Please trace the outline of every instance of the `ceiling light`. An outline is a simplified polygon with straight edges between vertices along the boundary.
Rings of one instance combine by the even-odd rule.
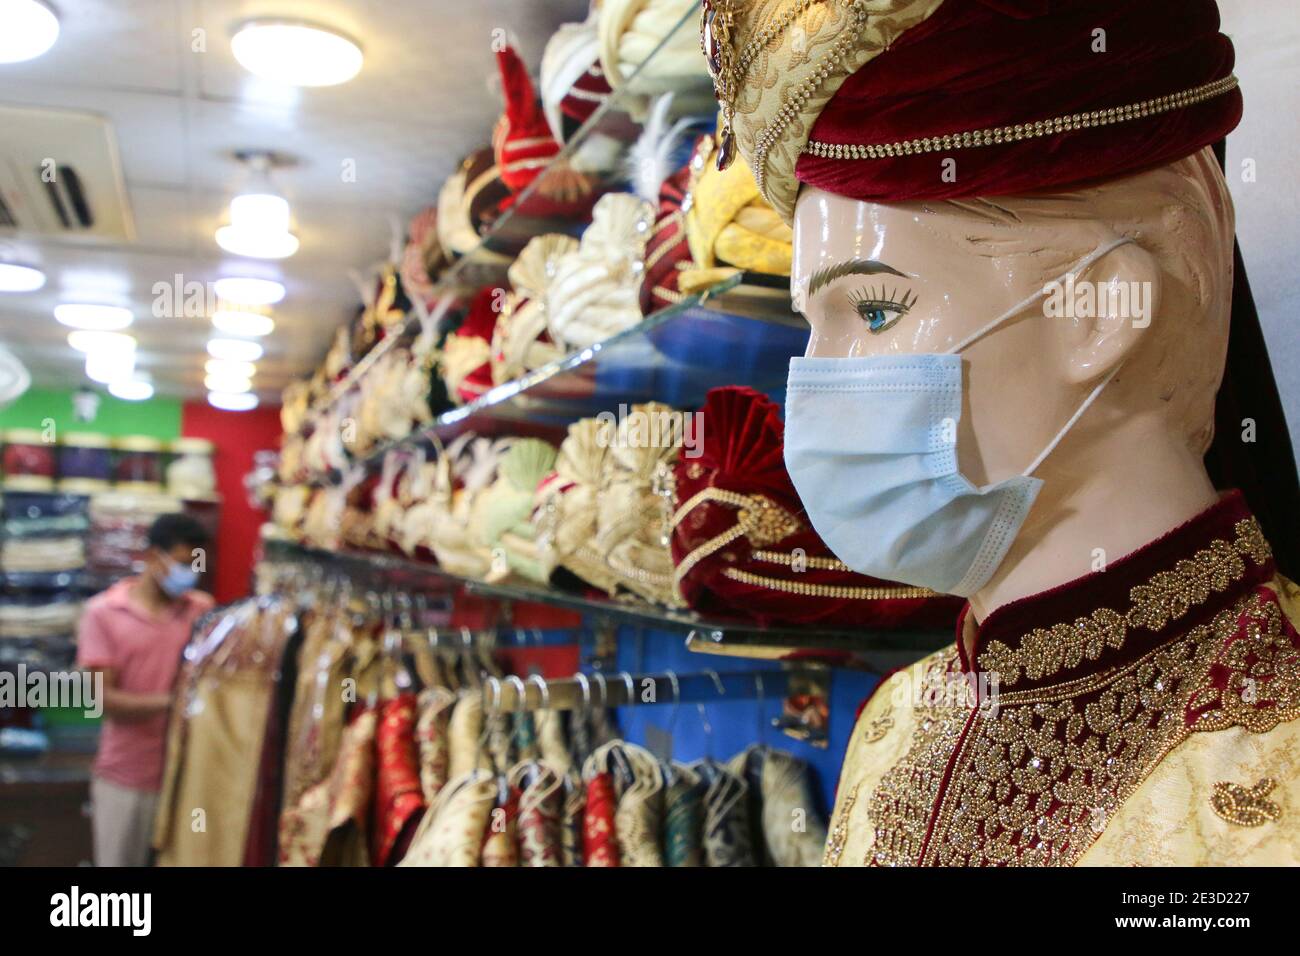
[[[127,350],[87,353],[85,371],[87,376],[97,382],[107,384],[131,378],[135,369],[135,350]]]
[[[137,379],[125,379],[108,383],[108,390],[111,395],[126,401],[142,401],[151,398],[154,393],[154,388],[150,383]]]
[[[276,304],[284,298],[286,290],[283,284],[274,280],[246,277],[230,277],[217,280],[214,284],[214,290],[218,298],[232,303],[255,306]],[[244,197],[238,197],[231,203],[237,202]]]
[[[234,255],[262,259],[280,259],[289,257],[295,254],[299,247],[299,240],[291,233],[259,233],[240,229],[232,225],[220,227],[216,233],[216,242],[226,251]]]
[[[358,44],[338,32],[303,21],[265,19],[248,21],[240,25],[232,40],[232,51],[237,61],[250,72],[264,79],[295,86],[327,86],[340,84],[353,78],[360,71],[364,57]]]
[[[218,228],[215,238],[221,247],[232,254],[254,258],[279,259],[293,255],[299,247],[299,240],[290,230],[291,215],[289,204],[276,190],[271,178],[271,171],[276,161],[274,154],[265,152],[237,153],[249,170],[249,186],[230,202],[230,224]]]
[[[269,334],[275,327],[274,321],[263,312],[248,308],[222,306],[212,316],[213,325],[220,332],[227,335],[247,337],[259,337]]]
[[[37,0],[0,0],[0,21],[4,26],[4,30],[0,35],[0,63],[11,63],[34,59],[49,50],[57,40],[60,30],[59,21],[51,9],[44,3]]]
[[[13,263],[0,263],[0,292],[10,292],[17,293],[35,291],[40,289],[44,286],[46,278],[43,272],[34,267]],[[3,0],[0,0],[0,17],[3,17],[2,8]]]
[[[68,342],[71,347],[83,353],[130,352],[135,350],[137,343],[134,337],[125,333],[78,330],[68,334]]]
[[[212,391],[208,395],[208,402],[216,408],[231,411],[246,411],[257,407],[258,401],[257,396],[250,392],[232,393]]]
[[[228,376],[239,378],[252,378],[257,368],[252,362],[215,359],[208,359],[205,364],[205,372],[210,375]]]
[[[204,380],[204,385],[210,392],[239,393],[251,391],[252,385],[250,378],[226,375],[208,374]]]
[[[207,350],[209,355],[214,358],[235,361],[254,362],[263,356],[263,348],[259,343],[235,339],[225,339],[220,338],[210,340],[207,344]]]
[[[113,331],[127,327],[133,322],[133,314],[129,309],[118,306],[83,303],[64,303],[55,307],[54,312],[55,317],[60,323],[73,328],[98,331]]]

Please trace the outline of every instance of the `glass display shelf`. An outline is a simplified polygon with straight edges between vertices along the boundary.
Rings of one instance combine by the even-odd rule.
[[[634,599],[622,600],[569,592],[528,583],[483,581],[451,574],[433,565],[390,554],[321,550],[283,539],[271,539],[264,541],[265,560],[272,563],[292,562],[309,563],[347,574],[354,581],[367,581],[370,585],[424,593],[453,594],[461,591],[499,601],[519,601],[545,604],[621,624],[685,635],[688,649],[709,654],[773,659],[820,658],[881,672],[939,649],[954,640],[951,629],[878,630],[766,626],[750,621],[700,615],[690,610],[660,607]]]
[[[636,164],[628,159],[628,149],[643,131],[652,100],[663,91],[662,79],[657,79],[657,58],[671,47],[680,48],[684,37],[697,47],[698,12],[692,5],[635,70],[566,138],[561,149],[528,186],[519,193],[482,229],[479,240],[436,278],[432,294],[426,299],[406,294],[411,306],[405,317],[352,366],[307,413],[312,422],[357,387],[381,356],[431,323],[437,326],[443,314],[464,306],[471,292],[486,285],[508,287],[507,268],[531,238],[551,232],[579,237],[589,223],[589,218],[562,218],[548,211],[554,197],[573,190],[573,177],[580,174],[596,195],[611,191],[632,191]],[[528,377],[527,384],[504,383],[491,402],[479,401],[452,412],[434,428],[441,435],[464,431],[462,423],[473,420],[481,424],[516,412],[544,394],[534,390],[540,382],[536,373]],[[688,149],[695,134],[712,131],[716,115],[711,83],[701,61],[699,83],[676,90],[664,122],[689,121],[682,133],[684,146]],[[747,282],[724,300],[723,310],[733,318],[750,317],[790,323],[789,291]],[[592,389],[582,385],[580,375],[553,384],[568,396],[550,401],[571,401]],[[647,317],[638,328],[647,331],[682,310],[675,307]],[[589,362],[582,349],[558,363],[566,373]],[[668,398],[646,393],[626,399],[633,402],[655,398],[675,404]],[[706,295],[718,296],[733,289],[734,282],[709,290]],[[528,397],[504,403],[501,398],[513,387],[514,393]],[[557,370],[547,369],[541,378],[551,378]],[[566,424],[563,414],[552,423]]]
[[[432,446],[434,436],[443,443],[468,430],[480,434],[531,435],[559,440],[570,422],[604,413],[616,416],[633,405],[654,400],[685,411],[700,408],[709,389],[725,385],[744,385],[778,398],[783,394],[790,356],[802,354],[807,340],[807,325],[801,317],[789,311],[789,295],[784,298],[784,314],[762,287],[747,283],[739,273],[701,293],[657,312],[624,331],[493,388],[474,401],[448,411],[403,438],[379,444],[353,463],[376,469],[387,452],[397,447]],[[311,477],[314,484],[335,484],[343,476],[336,472]]]

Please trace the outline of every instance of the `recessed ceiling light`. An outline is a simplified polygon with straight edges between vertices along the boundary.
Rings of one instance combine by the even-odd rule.
[[[250,378],[220,374],[208,374],[204,381],[205,388],[212,392],[238,393],[251,391],[252,385]]]
[[[284,285],[274,280],[246,277],[229,277],[216,280],[214,290],[218,298],[233,303],[252,306],[273,305],[283,300],[286,292]]]
[[[137,343],[135,338],[127,333],[78,330],[68,334],[68,344],[78,351],[88,354],[94,352],[130,352],[135,350]]]
[[[205,372],[210,375],[218,375],[242,378],[252,378],[256,371],[256,367],[252,362],[215,359],[208,359],[205,364]]]
[[[136,379],[125,379],[108,383],[108,390],[111,395],[126,401],[142,401],[151,398],[154,393],[154,388],[150,383]]]
[[[210,340],[207,344],[207,350],[209,355],[214,358],[234,361],[255,362],[263,355],[264,350],[259,343],[235,339],[225,339],[220,338]]]
[[[43,272],[37,268],[15,263],[0,263],[0,292],[20,293],[39,290],[44,286],[46,278]],[[0,0],[1,6],[4,0]]]
[[[232,51],[237,61],[253,74],[267,80],[297,86],[332,86],[351,80],[360,71],[364,58],[361,48],[356,42],[336,31],[303,21],[270,19],[261,19],[243,22],[232,37]]]
[[[115,331],[129,326],[133,320],[133,315],[130,309],[118,306],[83,303],[64,303],[55,307],[54,312],[55,317],[60,323],[73,328],[100,331]]]
[[[246,411],[257,407],[258,401],[257,396],[250,392],[237,393],[217,392],[213,391],[208,393],[208,400],[211,405],[219,409],[234,411]]]
[[[218,244],[222,249],[232,254],[249,258],[266,259],[280,259],[289,257],[295,254],[299,247],[299,239],[292,232],[264,232],[248,229],[242,229],[234,225],[227,225],[218,228],[215,237]]]
[[[0,0],[0,21],[4,26],[4,30],[0,35],[0,63],[13,63],[29,60],[39,56],[51,48],[58,38],[60,30],[59,21],[49,6],[39,0]]]
[[[276,324],[269,316],[254,310],[225,307],[218,309],[212,316],[213,325],[220,332],[227,335],[246,337],[258,337],[266,335],[274,330]]]
[[[86,355],[85,371],[87,376],[97,382],[107,384],[131,378],[135,369],[135,350],[128,350],[101,352],[91,352]]]

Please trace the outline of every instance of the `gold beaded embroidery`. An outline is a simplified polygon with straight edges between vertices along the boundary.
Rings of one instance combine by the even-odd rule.
[[[804,529],[801,520],[767,497],[760,495],[747,495],[715,487],[707,487],[698,492],[676,509],[671,519],[672,528],[678,527],[690,512],[704,503],[714,503],[736,508],[738,523],[692,550],[676,567],[674,581],[680,583],[698,562],[741,537],[747,537],[753,545],[760,547],[772,544]]]
[[[934,593],[927,589],[908,586],[885,587],[869,586],[834,585],[767,577],[733,567],[725,567],[722,572],[724,577],[747,585],[799,595],[848,600],[866,600],[909,599],[931,597]]]
[[[1263,778],[1250,788],[1227,782],[1216,782],[1210,799],[1211,807],[1216,814],[1227,822],[1244,827],[1256,827],[1278,819],[1282,809],[1274,802],[1265,798],[1276,787],[1276,781],[1272,778]]]
[[[1023,675],[1034,681],[1077,666],[1085,659],[1096,660],[1105,648],[1120,649],[1130,628],[1158,630],[1208,599],[1213,593],[1222,592],[1246,574],[1245,558],[1260,566],[1271,558],[1271,551],[1255,518],[1244,518],[1235,525],[1233,542],[1218,539],[1188,559],[1178,561],[1172,570],[1158,573],[1145,584],[1130,589],[1131,608],[1122,615],[1108,608],[1100,608],[1070,623],[1035,629],[1024,637],[1016,650],[999,641],[991,641],[978,659],[981,670],[998,673],[1002,684],[1009,687],[1021,681]]]
[[[1190,89],[1118,107],[1060,116],[1038,121],[879,144],[842,144],[810,140],[803,149],[804,153],[823,158],[858,160],[914,155],[1016,142],[1139,119],[1189,107],[1237,88],[1238,81],[1234,74]]]
[[[868,807],[876,838],[865,862],[886,865],[1072,865],[1092,844],[1121,805],[1171,750],[1192,734],[1238,726],[1259,734],[1300,716],[1300,656],[1275,595],[1264,589],[1249,593],[1212,619],[1127,665],[1044,689],[1001,693],[995,713],[918,701],[915,732],[907,755],[884,775]],[[940,794],[943,775],[951,762],[951,784]],[[955,653],[946,658],[948,669],[955,668]]]
[[[848,835],[848,821],[856,801],[861,784],[860,780],[850,792],[836,817],[836,821],[829,833],[823,857],[822,865],[826,867],[837,867]]]

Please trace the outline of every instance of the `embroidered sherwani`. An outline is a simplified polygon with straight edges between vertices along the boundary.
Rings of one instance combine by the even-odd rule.
[[[1100,572],[996,609],[979,627],[964,613],[955,645],[890,676],[873,694],[857,720],[843,767],[825,857],[827,865],[1300,865],[1300,589],[1276,573],[1268,542],[1235,492],[1191,521]]]

